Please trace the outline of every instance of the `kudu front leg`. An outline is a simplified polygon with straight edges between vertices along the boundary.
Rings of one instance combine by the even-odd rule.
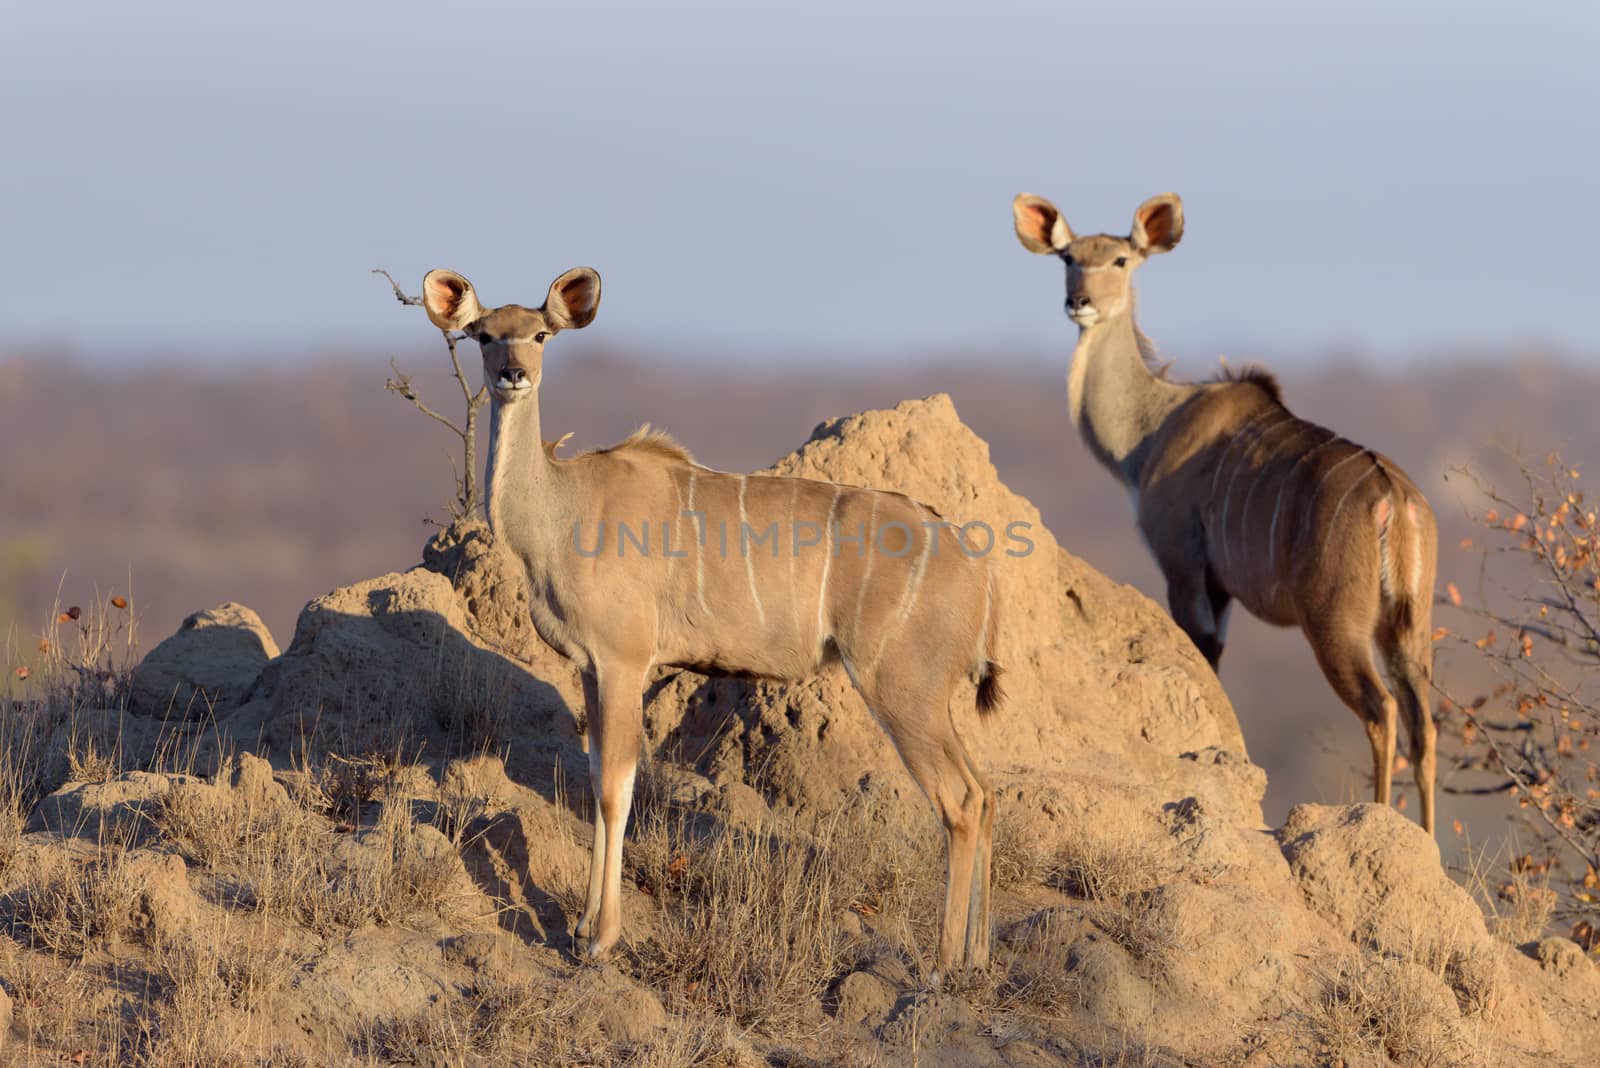
[[[621,874],[622,852],[635,781],[642,734],[642,671],[605,672],[602,668],[593,680],[585,679],[586,704],[592,690],[594,695],[589,723],[590,740],[589,757],[591,785],[595,806],[595,828],[588,896],[584,916],[577,929],[578,937],[588,936],[583,953],[595,959],[609,951],[621,937]]]
[[[1202,574],[1168,581],[1169,610],[1174,620],[1190,639],[1214,671],[1218,670],[1223,649],[1225,622],[1231,601],[1227,594],[1211,589]]]

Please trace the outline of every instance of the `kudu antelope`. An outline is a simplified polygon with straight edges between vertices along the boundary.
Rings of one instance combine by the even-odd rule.
[[[1273,377],[1259,369],[1205,383],[1174,383],[1153,367],[1152,345],[1135,324],[1132,274],[1149,256],[1172,250],[1184,234],[1183,204],[1175,193],[1152,197],[1137,209],[1130,236],[1076,236],[1051,202],[1023,193],[1012,202],[1016,234],[1028,251],[1060,257],[1066,268],[1066,312],[1080,330],[1068,377],[1069,415],[1092,453],[1129,491],[1138,526],[1167,583],[1170,612],[1215,669],[1221,659],[1233,599],[1270,624],[1300,626],[1333,690],[1362,720],[1370,742],[1377,802],[1389,803],[1398,712],[1404,715],[1421,803],[1421,823],[1431,834],[1434,822],[1435,728],[1430,711],[1431,602],[1436,566],[1436,526],[1429,505],[1412,480],[1389,459],[1291,414]],[[1373,663],[1376,643],[1395,691],[1386,688]]]
[[[1000,701],[996,656],[998,601],[990,559],[968,554],[955,532],[932,511],[902,495],[797,478],[726,474],[699,466],[673,440],[645,428],[617,446],[561,460],[541,439],[538,395],[544,346],[557,332],[588,326],[601,298],[598,273],[579,267],[555,279],[542,306],[484,308],[467,278],[435,269],[424,278],[424,307],[435,325],[476,339],[492,395],[486,508],[494,534],[527,568],[532,620],[541,638],[576,664],[583,679],[596,814],[587,901],[576,932],[591,957],[605,953],[621,936],[621,855],[642,739],[642,692],[654,665],[793,680],[838,658],[891,739],[947,831],[948,881],[938,959],[940,971],[987,962],[990,946],[989,895],[993,794],[956,733],[949,703],[963,677],[974,679],[979,712],[992,712]]]

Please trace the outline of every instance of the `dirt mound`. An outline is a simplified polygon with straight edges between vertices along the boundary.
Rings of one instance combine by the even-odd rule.
[[[996,775],[1067,770],[1089,752],[1148,761],[1218,747],[1244,754],[1243,740],[1230,704],[1210,668],[1162,610],[1131,588],[1113,583],[1058,546],[1030,503],[1004,486],[990,461],[987,445],[961,423],[948,397],[940,395],[821,424],[802,447],[770,468],[777,473],[905,492],[967,529],[974,553],[987,545],[999,564],[1005,707],[991,722],[978,723],[970,690],[957,694],[954,711],[958,728],[980,764]],[[665,752],[718,782],[759,781],[774,800],[798,807],[832,808],[855,794],[865,775],[887,776],[907,797],[916,793],[889,744],[840,668],[799,684],[761,683],[675,672],[660,676],[645,709],[650,738]]]
[[[134,670],[129,708],[137,714],[180,719],[199,719],[229,712],[242,702],[263,666],[280,654],[278,646],[256,613],[244,606],[230,602],[186,617],[179,630],[156,646]]]
[[[540,643],[515,646],[532,663],[510,658],[508,646],[477,630],[473,609],[480,601],[461,597],[446,576],[421,566],[338,589],[312,601],[301,614],[288,650],[261,669],[243,704],[217,722],[228,744],[262,752],[280,761],[308,745],[317,752],[426,751],[439,756],[528,740],[555,745],[575,743],[574,714],[582,699],[570,664]],[[494,566],[497,554],[486,551],[460,570],[460,582],[469,590]],[[490,609],[503,603],[486,594],[481,603]]]

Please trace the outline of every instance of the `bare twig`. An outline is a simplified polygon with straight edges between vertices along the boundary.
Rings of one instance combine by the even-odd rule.
[[[406,295],[397,282],[385,269],[374,269],[371,273],[383,275],[389,282],[396,298],[401,304],[411,306],[421,306],[423,298]]]
[[[411,378],[400,371],[392,358],[389,365],[395,374],[394,378],[386,379],[385,389],[399,395],[410,402],[425,415],[439,422],[465,441],[467,432],[447,417],[430,408],[420,400],[411,382]]]
[[[473,391],[464,372],[456,347],[463,335],[441,330],[450,358],[452,373],[462,393],[466,411],[464,423],[460,425],[426,405],[417,394],[409,375],[402,373],[393,359],[389,362],[395,376],[385,381],[385,388],[407,400],[422,413],[450,429],[462,441],[463,463],[459,475],[455,476],[456,496],[449,506],[452,517],[459,518],[475,512],[480,504],[477,476],[476,439],[479,412],[490,401],[487,386]],[[382,275],[389,281],[395,297],[404,306],[421,306],[422,298],[407,295],[387,271],[375,268],[372,273]]]

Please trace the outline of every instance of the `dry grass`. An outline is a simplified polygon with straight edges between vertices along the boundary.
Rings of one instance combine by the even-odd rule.
[[[1432,973],[1419,965],[1388,958],[1370,962],[1341,958],[1325,981],[1325,996],[1311,1023],[1326,1052],[1343,1063],[1358,1063],[1388,1057],[1398,1064],[1421,1067],[1486,1063],[1487,1053],[1476,1036],[1468,1033],[1459,1023],[1447,993],[1428,982]]]
[[[369,1021],[354,1039],[356,1057],[366,1064],[546,1064],[677,1068],[755,1065],[725,1021],[701,1018],[673,1019],[660,1034],[634,1041],[609,1038],[601,1022],[606,1008],[575,986],[570,975],[536,980],[479,979],[464,997],[440,1003],[416,1015]]]
[[[774,1036],[793,1035],[816,1023],[816,1004],[830,983],[842,973],[847,942],[838,918],[857,896],[860,886],[850,875],[836,821],[826,821],[808,836],[766,825],[750,829],[704,828],[694,816],[665,804],[646,771],[631,858],[634,880],[663,905],[655,935],[636,951],[640,976],[663,993],[674,1010],[715,1013]]]
[[[381,807],[375,824],[365,829],[335,823],[295,802],[265,800],[213,784],[175,784],[165,799],[157,822],[162,832],[193,860],[218,874],[229,889],[228,902],[289,919],[324,935],[350,931],[369,923],[401,925],[424,913],[448,921],[461,918],[460,860],[443,835],[425,834],[413,824],[408,803],[398,799]]]
[[[1501,851],[1491,856],[1486,849],[1473,847],[1469,842],[1463,849],[1463,864],[1456,869],[1466,888],[1483,911],[1490,932],[1510,945],[1518,947],[1544,937],[1550,930],[1559,901],[1559,894],[1550,885],[1549,865],[1535,865],[1527,856]]]
[[[1050,862],[1052,882],[1068,893],[1097,902],[1111,902],[1154,889],[1170,875],[1165,865],[1153,854],[1147,841],[1142,841],[1126,826],[1094,827],[1079,823],[1067,830]]]
[[[1006,941],[1012,952],[1009,971],[996,991],[997,1008],[1026,1018],[1039,1016],[1054,1020],[1066,1019],[1081,1003],[1079,978],[1066,966],[1069,946],[1082,933],[1084,922],[1068,910],[1056,908],[1045,910],[1028,919]]]
[[[41,860],[24,875],[21,886],[10,895],[12,936],[27,944],[70,959],[79,959],[101,944],[117,942],[134,932],[141,887],[128,872],[121,849],[105,848],[88,860],[71,859],[58,853],[41,854]]]
[[[1001,805],[997,811],[993,831],[991,862],[993,886],[997,889],[1009,889],[1026,885],[1045,885],[1055,873],[1057,866],[1050,850],[1041,847],[1037,829],[1020,818],[1013,806]]]

